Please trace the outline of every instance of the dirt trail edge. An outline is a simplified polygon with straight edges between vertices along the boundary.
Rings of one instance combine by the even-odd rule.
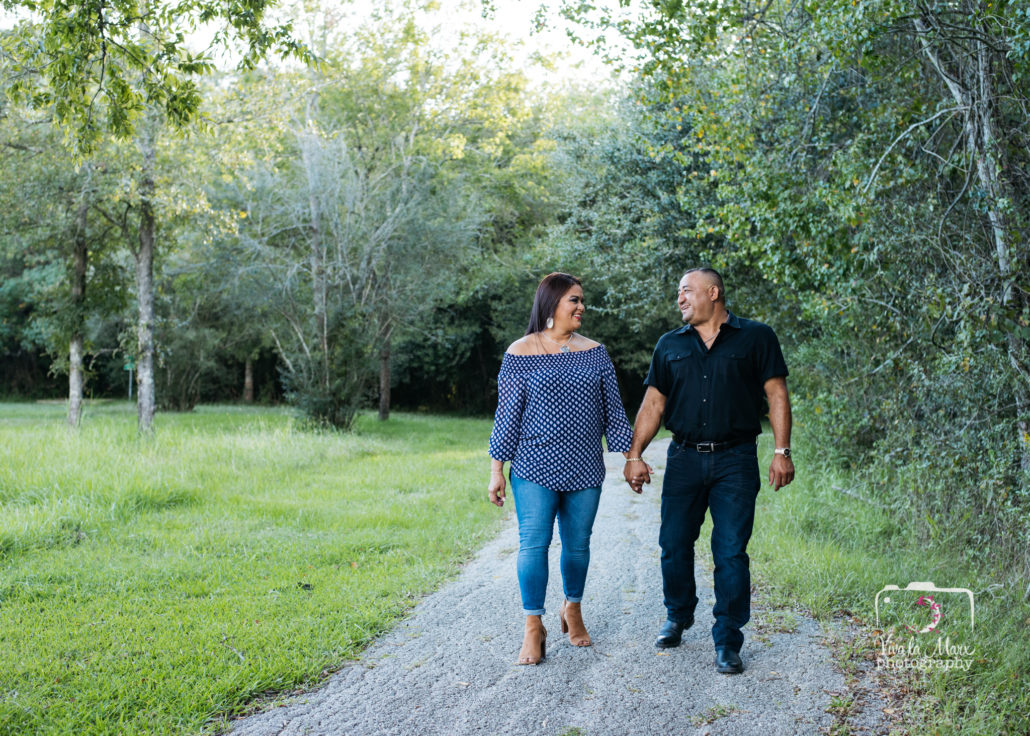
[[[699,567],[697,620],[679,648],[660,653],[652,644],[664,616],[657,542],[661,478],[667,441],[657,443],[645,454],[659,475],[641,497],[633,494],[621,478],[622,456],[607,454],[609,472],[592,538],[592,559],[582,611],[595,646],[576,649],[560,634],[557,613],[562,597],[558,567],[558,534],[553,541],[545,625],[548,630],[547,659],[537,667],[515,665],[523,627],[514,565],[518,543],[514,520],[467,565],[456,580],[424,599],[408,617],[316,691],[233,724],[236,736],[296,736],[309,734],[455,736],[465,735],[666,736],[673,734],[758,734],[766,736],[844,732],[877,732],[884,728],[878,708],[872,707],[845,726],[836,715],[839,695],[849,691],[827,645],[832,632],[809,618],[790,612],[791,626],[762,627],[761,616],[783,612],[755,609],[742,653],[746,671],[736,676],[719,675],[713,667],[711,574]]]

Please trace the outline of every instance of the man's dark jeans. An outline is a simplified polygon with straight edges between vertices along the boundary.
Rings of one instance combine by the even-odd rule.
[[[760,488],[756,445],[749,443],[712,453],[704,453],[672,442],[669,446],[662,496],[660,542],[665,601],[669,619],[686,624],[692,623],[697,602],[694,568],[694,549],[707,509],[711,509],[713,524],[711,547],[713,555],[715,596],[713,638],[716,649],[726,648],[739,652],[743,642],[742,628],[750,619],[750,584],[749,561],[746,548],[752,532],[756,498]]]

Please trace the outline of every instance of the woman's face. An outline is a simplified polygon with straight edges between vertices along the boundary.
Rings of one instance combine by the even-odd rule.
[[[557,306],[553,315],[554,323],[554,329],[561,332],[571,332],[580,328],[585,307],[582,288],[578,285],[573,285],[562,297]]]

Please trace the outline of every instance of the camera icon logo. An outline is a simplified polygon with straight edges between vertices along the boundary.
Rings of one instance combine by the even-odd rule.
[[[944,594],[962,594],[968,598],[970,630],[975,628],[975,608],[973,594],[971,590],[963,588],[939,588],[931,582],[911,582],[903,588],[896,585],[887,585],[876,594],[874,605],[877,626],[880,626],[880,606],[881,600],[887,606],[893,603],[902,603],[902,599],[908,597],[900,595],[905,592],[920,593],[915,602],[915,606],[924,606],[928,608],[931,614],[930,623],[920,629],[906,624],[906,628],[910,631],[920,634],[930,633],[934,631],[943,618],[943,611],[941,603]],[[899,595],[892,597],[891,593],[898,593]]]

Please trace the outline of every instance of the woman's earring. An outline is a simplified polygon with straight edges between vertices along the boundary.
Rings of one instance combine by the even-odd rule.
[[[549,317],[546,321],[546,327],[549,329],[553,328],[554,324],[554,322],[553,318]]]

